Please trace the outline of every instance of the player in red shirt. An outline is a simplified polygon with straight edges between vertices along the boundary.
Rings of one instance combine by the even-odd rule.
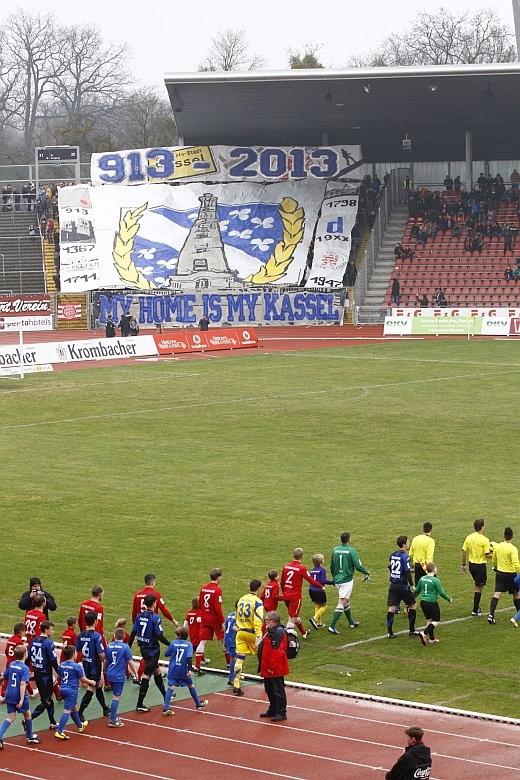
[[[37,636],[41,634],[40,624],[47,619],[44,610],[46,602],[45,596],[42,594],[37,594],[34,599],[34,608],[26,612],[24,623],[25,632],[28,645]]]
[[[16,623],[13,629],[13,634],[10,638],[6,640],[5,648],[6,662],[6,669],[15,658],[14,651],[15,647],[21,645],[25,645],[22,636],[24,629],[24,623]],[[0,695],[0,703],[4,702],[6,687],[7,689],[7,678],[4,678],[1,688]]]
[[[278,611],[278,602],[284,599],[279,595],[280,591],[279,581],[279,572],[273,569],[268,572],[268,581],[260,595],[260,597],[264,605],[264,615],[271,611]],[[265,634],[266,628],[265,617],[261,633]]]
[[[188,629],[190,642],[192,643],[194,653],[196,654],[196,650],[200,642],[200,630],[202,619],[202,613],[199,607],[199,597],[197,596],[192,598],[192,607],[188,612],[184,621],[184,627]],[[210,659],[203,658],[201,662],[203,664],[209,663]]]
[[[196,651],[196,656],[194,673],[200,675],[205,673],[200,669],[204,656],[207,641],[212,641],[214,634],[221,643],[225,635],[223,630],[225,620],[222,609],[222,591],[218,585],[222,576],[222,570],[219,568],[215,568],[210,571],[210,583],[202,587],[199,596],[199,603],[201,612],[200,641]]]
[[[148,574],[144,576],[145,587],[134,594],[132,610],[132,623],[134,623],[138,614],[145,611],[144,599],[146,595],[153,594],[157,599],[154,610],[157,613],[160,609],[165,618],[171,621],[177,628],[179,624],[166,607],[164,600],[161,594],[154,589],[156,580],[156,574]]]
[[[100,605],[104,592],[103,586],[95,585],[92,589],[92,598],[83,602],[80,607],[78,617],[78,624],[80,633],[88,629],[85,621],[85,617],[88,612],[95,612],[97,615],[97,620],[93,630],[99,632],[103,637],[104,633],[103,623],[104,617],[104,606]]]
[[[282,570],[281,580],[281,584],[283,599],[287,607],[289,618],[287,624],[287,629],[293,629],[295,624],[305,639],[310,634],[310,630],[306,631],[299,615],[302,598],[302,590],[303,578],[315,587],[319,586],[323,589],[323,586],[311,577],[307,569],[301,562],[304,552],[302,548],[296,548],[293,553],[293,561],[285,565]]]
[[[67,617],[67,627],[62,634],[62,640],[63,646],[60,658],[60,664],[66,660],[63,654],[63,649],[69,645],[76,647],[77,635],[75,629],[77,622],[76,618],[73,616]],[[77,663],[81,663],[81,655],[79,652],[76,659]]]

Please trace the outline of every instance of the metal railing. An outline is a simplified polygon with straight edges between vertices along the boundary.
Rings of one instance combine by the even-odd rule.
[[[374,224],[364,253],[358,269],[358,273],[354,287],[355,323],[357,325],[357,313],[364,300],[373,271],[377,265],[377,261],[383,238],[389,223],[391,213],[396,201],[396,194],[395,181],[397,177],[393,169],[388,184],[384,189]]]
[[[7,283],[13,285],[13,277],[19,280],[17,295],[18,294],[28,293],[27,287],[30,283],[31,277],[38,277],[38,287],[42,287],[42,279],[43,275],[42,271],[32,271],[14,270],[12,271],[8,271],[0,273],[0,284],[5,283],[7,278]],[[24,288],[24,280],[25,282],[25,291]]]

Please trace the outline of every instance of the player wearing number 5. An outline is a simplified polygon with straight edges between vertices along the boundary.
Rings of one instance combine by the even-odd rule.
[[[420,578],[419,582],[413,591],[414,595],[421,593],[421,608],[427,620],[427,625],[424,631],[419,634],[423,645],[428,644],[428,638],[431,643],[436,643],[440,641],[434,637],[434,630],[440,621],[440,609],[438,603],[438,595],[451,603],[452,599],[447,595],[443,589],[440,580],[436,577],[437,569],[435,562],[429,562],[427,565],[427,571],[425,575]]]
[[[262,637],[262,628],[264,616],[264,610],[263,603],[259,596],[262,582],[257,579],[250,581],[250,592],[239,599],[236,609],[236,625],[237,629],[236,640],[236,657],[234,670],[233,693],[238,696],[242,696],[243,692],[240,685],[241,672],[246,655],[258,655],[258,646]]]
[[[7,689],[5,699],[7,710],[7,717],[0,728],[0,749],[3,749],[3,736],[15,719],[17,710],[23,714],[28,744],[37,744],[42,743],[37,734],[33,734],[31,714],[26,689],[30,674],[29,668],[24,662],[27,652],[24,645],[18,645],[14,650],[14,660],[10,663],[3,676],[7,681]]]
[[[131,649],[128,644],[124,642],[125,636],[125,632],[124,628],[116,628],[114,632],[114,639],[107,646],[105,650],[104,664],[105,676],[111,686],[112,692],[112,701],[110,707],[109,727],[121,727],[125,724],[117,717],[117,713],[120,699],[123,691],[128,666],[136,677],[138,673],[138,669],[137,665],[133,660]]]
[[[351,536],[347,531],[340,536],[341,544],[333,549],[331,556],[330,570],[335,584],[338,589],[339,595],[338,605],[335,610],[331,624],[327,630],[333,634],[340,634],[336,627],[337,622],[344,612],[351,628],[356,628],[360,623],[353,620],[350,607],[350,598],[353,587],[353,578],[355,569],[369,577],[369,571],[362,565],[357,552],[350,544]]]

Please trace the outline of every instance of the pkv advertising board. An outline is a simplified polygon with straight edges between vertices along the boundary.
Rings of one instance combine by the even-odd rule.
[[[511,328],[511,317],[473,317],[469,315],[464,317],[457,316],[453,317],[423,316],[417,317],[385,317],[384,335],[396,335],[400,336],[409,335],[425,336],[438,335],[458,335],[462,336],[473,335],[509,336]]]

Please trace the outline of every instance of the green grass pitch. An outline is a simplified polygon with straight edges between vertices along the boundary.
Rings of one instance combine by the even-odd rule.
[[[519,497],[519,454],[520,362],[518,342],[434,340],[326,350],[139,364],[0,380],[1,530],[0,630],[7,631],[23,616],[16,604],[30,577],[37,574],[57,599],[57,634],[96,582],[104,585],[108,630],[120,615],[130,616],[131,599],[149,570],[158,574],[158,585],[175,617],[182,620],[212,566],[222,566],[225,612],[248,588],[248,581],[288,562],[295,546],[303,546],[308,567],[315,551],[328,555],[346,529],[373,580],[363,584],[357,575],[352,599],[353,615],[362,625],[352,632],[342,617],[339,637],[314,631],[291,668],[294,680],[517,717],[519,704],[517,659],[520,633],[511,626],[512,599],[503,595],[494,628],[483,618],[471,619],[473,582],[460,574],[460,548],[476,517],[485,517],[488,537],[500,542],[505,525],[512,525],[520,544]],[[433,521],[439,577],[454,603],[440,602],[443,620],[462,619],[438,627],[439,645],[422,647],[417,637],[361,641],[386,634],[387,561],[398,534],[416,535],[425,520]],[[491,571],[481,606],[487,610],[494,582]],[[312,611],[306,588],[302,615],[307,623]],[[329,588],[328,622],[336,602],[335,589]],[[213,642],[208,655],[221,666],[221,654]],[[406,629],[404,617],[397,616],[395,630]],[[255,662],[248,660],[244,671],[256,672]],[[342,651],[341,645],[362,642]]]

